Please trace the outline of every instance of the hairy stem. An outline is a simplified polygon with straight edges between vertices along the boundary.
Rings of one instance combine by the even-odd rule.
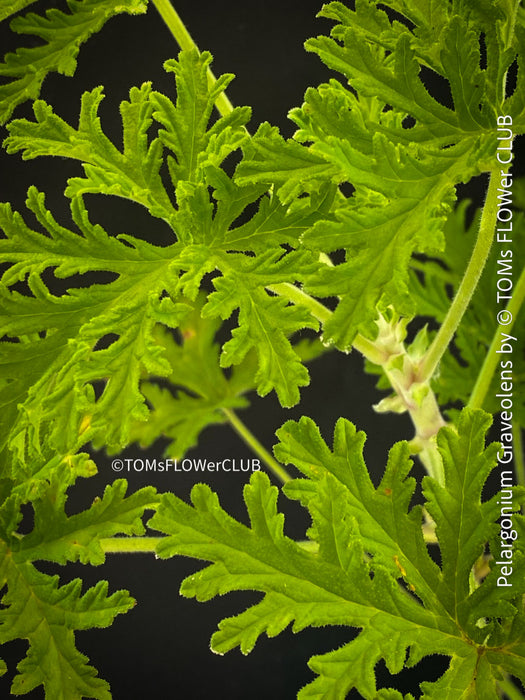
[[[232,426],[245,443],[260,457],[275,476],[283,483],[291,480],[291,478],[282,465],[277,462],[274,458],[264,447],[247,427],[231,409],[222,408],[222,411],[229,421]]]
[[[522,430],[518,421],[514,421],[512,427],[514,448],[515,470],[518,484],[525,487],[525,465],[524,446],[522,436]]]
[[[489,348],[469,401],[469,407],[474,408],[481,408],[488,392],[493,375],[499,362],[499,358],[496,351],[500,345],[502,333],[510,334],[516,319],[525,300],[525,268],[521,274],[513,293],[512,298],[507,305],[506,310],[510,315],[511,322],[506,325],[498,325]]]
[[[320,302],[306,293],[301,289],[290,283],[280,283],[273,285],[266,286],[269,290],[288,299],[297,305],[306,307],[314,317],[322,323],[325,323],[331,317],[332,312]]]
[[[333,312],[299,288],[292,284],[288,283],[282,283],[268,286],[267,289],[288,299],[297,305],[302,306],[308,309],[314,318],[324,323],[330,318]],[[387,358],[380,348],[373,342],[358,333],[352,344],[355,349],[375,364],[381,365]]]
[[[495,231],[497,210],[497,191],[500,181],[496,173],[492,173],[490,179],[485,203],[482,214],[477,240],[459,289],[438,332],[420,365],[419,374],[420,381],[426,381],[432,377],[443,355],[451,342],[456,331],[470,302],[484,268],[493,240]]]
[[[359,334],[354,338],[353,347],[374,364],[381,366],[392,387],[396,393],[399,405],[402,409],[408,411],[417,433],[411,443],[428,473],[442,483],[443,479],[442,461],[435,444],[435,437],[440,428],[445,425],[434,394],[428,384],[419,381],[417,367],[408,354],[402,342],[397,336],[395,329],[381,317],[378,322],[379,333],[376,340],[372,341]],[[319,302],[294,285],[286,283],[276,284],[267,288],[297,304],[305,307],[323,324],[333,313]],[[396,368],[391,365],[394,359],[397,363]]]
[[[498,687],[502,692],[504,697],[508,698],[508,700],[523,700],[525,696],[521,692],[511,680],[508,676],[498,681]]]
[[[199,50],[195,42],[188,31],[185,25],[169,0],[153,0],[153,3],[170,31],[182,50]],[[223,117],[233,112],[233,107],[230,101],[223,91],[217,98],[215,104],[219,112]],[[216,79],[211,69],[208,67],[207,72],[209,86],[216,84]]]
[[[101,538],[100,543],[102,548],[105,553],[155,553],[157,546],[164,538],[162,537],[113,537],[111,538]]]

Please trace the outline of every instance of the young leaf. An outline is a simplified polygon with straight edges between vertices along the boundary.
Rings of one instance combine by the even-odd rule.
[[[175,302],[168,325],[178,325],[183,308],[175,301],[180,294],[194,300],[205,274],[217,270],[223,274],[214,280],[215,289],[203,311],[204,316],[226,319],[239,308],[239,326],[223,349],[220,362],[223,367],[239,364],[252,346],[258,353],[258,367],[255,380],[258,392],[263,395],[275,389],[283,406],[298,402],[300,387],[308,384],[308,374],[288,337],[299,329],[318,325],[306,309],[289,305],[264,289],[267,285],[302,282],[318,265],[308,252],[286,252],[284,245],[296,245],[301,234],[329,208],[334,191],[325,185],[316,197],[306,198],[289,207],[265,194],[265,185],[237,186],[218,166],[247,136],[243,126],[250,113],[242,108],[210,125],[213,102],[232,77],[226,75],[210,88],[206,73],[211,57],[193,52],[181,52],[179,61],[169,61],[165,67],[176,75],[177,101],[175,105],[146,85],[130,91],[130,101],[121,104],[124,149],[121,153],[104,135],[96,112],[102,96],[100,88],[84,95],[78,129],[71,128],[43,102],[35,103],[36,124],[21,119],[10,123],[9,151],[23,150],[25,158],[57,154],[82,160],[87,177],[70,179],[66,193],[72,197],[75,211],[83,206],[74,201],[87,192],[119,195],[146,206],[151,214],[167,220],[178,242],[156,252],[155,280],[149,278],[141,267],[140,287],[149,294],[130,293],[129,282],[136,285],[138,277],[125,281],[123,269],[111,262],[76,265],[76,254],[64,244],[59,262],[40,262],[39,270],[58,263],[56,275],[104,268],[121,276],[111,285],[97,288],[97,294],[110,293],[111,313],[111,323],[93,316],[82,328],[73,360],[68,350],[62,357],[62,366],[83,365],[74,380],[68,375],[68,393],[74,385],[85,403],[84,414],[94,415],[90,428],[98,429],[90,397],[84,398],[86,384],[114,377],[97,403],[106,420],[145,419],[145,405],[136,387],[141,366],[135,359],[144,357],[144,366],[150,373],[166,375],[167,363],[157,360],[158,352],[151,354],[149,317],[162,323],[170,300],[158,301],[166,291]],[[130,313],[137,320],[113,346],[92,355],[93,343],[108,334],[119,334],[118,328]],[[3,280],[7,283],[29,271],[32,275],[33,294],[51,301],[44,290],[36,291],[34,254],[29,265],[15,264]],[[159,176],[164,148],[173,154],[167,156],[176,196],[175,208]],[[71,297],[51,300],[74,313],[78,326],[83,291],[76,291]],[[111,433],[110,450],[126,442],[127,424]],[[156,138],[149,144],[147,132],[155,118],[163,127]],[[247,206],[260,200],[258,209],[250,220],[243,214]],[[7,333],[22,332],[14,321],[6,329]],[[113,303],[115,292],[126,302],[123,306]],[[16,297],[16,304],[30,306],[34,302]],[[187,139],[189,124],[195,129],[194,139]],[[147,259],[151,260],[152,249],[144,243]],[[44,332],[26,324],[25,332]],[[4,260],[12,263],[19,259],[6,254]],[[125,239],[138,250],[138,241]],[[122,355],[127,351],[132,364]]]
[[[176,213],[162,182],[159,172],[162,162],[162,144],[158,138],[148,143],[148,130],[152,123],[151,86],[146,83],[140,88],[131,88],[130,100],[121,103],[124,148],[122,154],[103,133],[97,111],[104,96],[101,86],[83,94],[78,129],[73,128],[53,112],[52,108],[40,99],[33,105],[36,123],[25,120],[13,120],[8,127],[11,135],[5,141],[8,154],[21,151],[25,160],[45,155],[58,156],[78,159],[83,163],[85,178],[70,178],[66,192],[70,198],[88,193],[110,194],[126,198],[145,206],[153,215],[163,219],[173,226],[173,219]]]
[[[10,135],[5,142],[8,153],[22,151],[24,160],[46,155],[72,158],[83,162],[85,177],[69,179],[65,195],[72,197],[89,193],[111,194],[129,199],[146,207],[152,215],[164,219],[177,233],[180,239],[184,240],[184,232],[177,227],[176,212],[159,174],[163,159],[163,147],[172,153],[167,159],[174,187],[181,181],[205,182],[204,168],[208,165],[218,166],[248,137],[244,127],[250,116],[249,108],[237,108],[229,115],[210,124],[215,99],[232,79],[232,75],[222,75],[213,87],[208,84],[207,71],[212,57],[207,51],[201,55],[194,51],[180,53],[178,61],[170,60],[164,64],[165,70],[175,74],[177,93],[176,105],[167,97],[153,90],[148,82],[130,90],[130,100],[122,102],[120,109],[123,127],[123,148],[122,152],[105,136],[97,113],[104,95],[102,87],[83,94],[78,129],[73,128],[53,112],[52,107],[39,100],[34,105],[35,123],[25,119],[15,120],[8,125]],[[163,125],[157,137],[148,142],[148,133],[154,121]]]
[[[234,77],[231,73],[220,76],[210,87],[207,73],[212,60],[211,54],[207,51],[200,54],[195,50],[181,52],[178,61],[170,60],[165,62],[164,67],[166,71],[174,73],[177,87],[177,101],[175,105],[165,96],[157,92],[153,93],[151,101],[154,109],[154,119],[164,127],[159,132],[159,137],[164,145],[173,155],[167,158],[174,187],[180,181],[188,181],[195,182],[203,180],[204,168],[208,165],[220,166],[226,157],[240,146],[247,137],[245,125],[250,120],[251,110],[247,107],[235,107],[229,114],[218,119],[211,125],[210,120],[217,98],[228,86]]]

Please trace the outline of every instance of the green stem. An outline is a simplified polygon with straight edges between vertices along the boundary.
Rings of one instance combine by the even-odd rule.
[[[295,304],[307,308],[314,318],[324,323],[332,316],[333,312],[299,288],[292,284],[288,283],[280,283],[266,287],[271,291],[290,300]],[[376,364],[381,365],[388,359],[384,352],[372,341],[358,334],[351,345],[366,358]]]
[[[494,237],[497,212],[497,192],[500,180],[495,172],[491,174],[485,204],[483,209],[478,237],[471,257],[458,291],[438,332],[419,367],[419,380],[423,382],[432,377],[443,355],[449,346],[456,331],[470,302],[484,268]]]
[[[500,345],[501,341],[501,333],[510,334],[519,312],[525,300],[525,269],[524,269],[513,292],[512,297],[505,310],[510,314],[511,322],[506,325],[498,325],[470,398],[469,407],[474,408],[482,408],[483,403],[488,392],[493,375],[499,362],[499,357],[496,351]]]
[[[155,553],[157,546],[164,538],[162,537],[114,537],[112,538],[101,538],[100,543],[102,548],[105,553]]]
[[[298,287],[289,283],[281,283],[267,286],[267,289],[277,294],[286,298],[296,304],[307,308],[314,317],[322,323],[325,323],[331,317],[332,312],[321,303],[310,296]]]
[[[263,460],[268,467],[281,482],[285,483],[291,480],[291,478],[282,465],[277,462],[274,458],[264,447],[247,427],[231,409],[222,408],[222,411],[229,421],[232,426],[245,443]]]
[[[509,677],[503,679],[498,681],[498,686],[501,691],[503,691],[505,697],[509,700],[523,700],[525,696],[521,692],[514,684]]]
[[[518,484],[525,487],[525,470],[524,449],[521,426],[518,421],[514,421],[512,427],[514,449],[515,469]]]
[[[153,0],[153,3],[170,31],[182,50],[195,50],[199,51],[198,46],[191,36],[181,18],[171,4],[170,0]],[[233,111],[233,106],[224,91],[217,97],[215,104],[220,114],[224,117]],[[216,79],[209,66],[207,72],[209,85],[212,86],[216,83]]]
[[[435,436],[444,423],[435,396],[429,386],[425,392],[425,396],[415,401],[413,394],[413,386],[417,372],[402,343],[397,339],[394,331],[380,319],[378,326],[380,330],[376,340],[372,341],[358,334],[354,340],[353,345],[365,358],[382,367],[385,374],[404,407],[409,412],[416,431],[416,438],[411,442],[417,449],[418,454],[428,473],[442,483],[443,479],[443,466],[435,444]],[[286,283],[276,284],[267,288],[297,304],[307,308],[315,318],[324,324],[333,313],[319,302],[294,285]],[[392,357],[404,358],[404,372],[394,371],[388,367]]]
[[[382,349],[380,348],[372,341],[357,333],[352,345],[359,352],[368,360],[377,365],[384,365],[388,358]]]

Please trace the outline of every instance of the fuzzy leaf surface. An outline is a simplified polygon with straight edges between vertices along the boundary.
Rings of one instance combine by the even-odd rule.
[[[12,686],[12,692],[17,695],[26,693],[42,685],[47,697],[76,700],[86,697],[107,700],[111,697],[107,682],[99,678],[95,669],[88,665],[88,660],[75,646],[75,630],[109,626],[117,615],[130,609],[135,603],[125,590],[108,595],[108,582],[101,581],[83,593],[80,578],[61,586],[58,575],[51,576],[40,571],[34,563],[44,560],[60,563],[79,561],[98,565],[105,560],[100,539],[117,535],[143,534],[145,530],[142,520],[145,509],[154,509],[158,501],[154,488],[148,487],[126,497],[126,482],[121,480],[107,486],[102,500],[97,498],[89,510],[69,516],[65,514],[66,490],[78,477],[92,475],[94,467],[85,454],[58,459],[54,457],[34,466],[34,473],[24,479],[20,473],[18,481],[0,480],[0,585],[4,591],[0,616],[0,642],[5,643],[18,639],[26,640],[29,644],[27,654],[19,664]],[[22,517],[21,507],[31,500],[34,510],[34,526],[29,534],[21,535],[17,530]]]
[[[288,208],[259,185],[237,186],[219,165],[248,136],[243,128],[250,112],[241,107],[225,118],[211,119],[215,97],[232,79],[226,75],[210,88],[206,77],[211,55],[182,51],[179,60],[166,62],[166,69],[175,74],[177,100],[175,104],[146,84],[130,91],[130,100],[122,102],[123,148],[117,148],[104,133],[97,113],[103,92],[98,88],[84,95],[77,129],[69,125],[41,100],[34,105],[36,121],[16,120],[10,124],[9,151],[22,151],[27,159],[47,155],[76,158],[84,164],[85,178],[71,178],[66,191],[78,233],[59,225],[45,207],[44,196],[31,187],[27,204],[44,230],[34,232],[8,204],[0,207],[0,225],[6,237],[0,241],[0,260],[6,264],[1,287],[3,343],[0,363],[3,443],[22,454],[26,449],[39,451],[42,425],[52,423],[52,437],[64,452],[91,439],[113,451],[130,441],[130,428],[150,415],[140,386],[144,376],[177,378],[182,373],[170,364],[156,327],[178,328],[196,297],[204,275],[212,272],[214,288],[202,310],[204,317],[225,320],[238,311],[239,323],[220,355],[221,366],[250,365],[253,379],[249,382],[261,395],[275,390],[284,406],[299,400],[299,388],[308,383],[308,373],[289,338],[297,331],[318,326],[308,311],[288,303],[265,289],[268,284],[301,283],[316,265],[310,253],[289,250],[329,206],[334,192],[328,187]],[[165,220],[173,231],[173,243],[162,248],[126,234],[115,237],[89,221],[83,198],[86,193],[120,196],[146,207],[153,217]],[[185,437],[184,449],[194,442],[197,434],[218,412],[210,404]],[[167,159],[175,194],[172,201],[159,173]],[[81,275],[99,273],[101,282],[83,287]],[[171,397],[151,388],[166,410]],[[156,138],[149,137],[155,121],[161,127]],[[74,278],[71,289],[59,280]],[[256,364],[244,360],[257,354]],[[244,212],[252,204],[255,214]],[[183,360],[173,352],[172,361]],[[187,129],[195,131],[193,142]]]
[[[351,197],[337,197],[328,220],[317,223],[302,236],[301,244],[317,254],[345,250],[345,262],[320,267],[307,281],[304,289],[318,297],[336,297],[339,301],[334,313],[324,325],[323,338],[343,349],[349,349],[358,331],[373,338],[377,315],[391,305],[402,315],[414,316],[416,302],[409,284],[409,266],[413,253],[434,254],[444,246],[443,230],[454,203],[456,186],[491,167],[495,159],[496,113],[512,115],[516,133],[522,132],[523,105],[519,102],[519,87],[510,97],[502,94],[503,75],[522,48],[518,33],[512,38],[513,13],[503,5],[492,13],[473,7],[460,14],[453,6],[430,7],[395,1],[383,3],[409,20],[406,24],[390,17],[378,3],[362,0],[351,10],[338,2],[325,5],[321,14],[337,22],[330,36],[308,40],[307,49],[316,52],[327,65],[347,77],[351,91],[336,80],[307,91],[304,106],[289,113],[298,128],[293,140],[285,141],[265,124],[244,148],[245,157],[238,170],[239,183],[272,183],[281,199],[288,203],[305,192],[315,192],[327,179],[335,184],[349,183],[355,189]],[[438,84],[427,78],[429,66],[448,83],[453,106],[448,106]],[[481,65],[479,35],[490,36],[486,68]]]
[[[0,0],[0,21],[4,21],[8,17],[20,11],[33,3],[37,0]]]
[[[145,417],[147,408],[137,386],[143,369],[162,376],[169,373],[170,368],[152,334],[153,328],[160,318],[174,327],[189,307],[161,297],[164,289],[169,288],[168,275],[171,251],[127,236],[125,241],[110,237],[101,227],[90,223],[81,198],[72,201],[72,214],[80,234],[59,225],[45,207],[44,196],[32,187],[27,204],[47,233],[35,232],[7,205],[0,205],[0,226],[8,238],[0,241],[0,258],[12,264],[3,274],[1,326],[4,334],[11,338],[20,338],[19,343],[3,342],[3,375],[8,382],[1,388],[6,408],[3,417],[6,424],[4,440],[13,429],[12,439],[29,429],[30,442],[38,439],[39,425],[57,416],[52,432],[57,441],[68,439],[74,445],[84,431],[84,438],[95,438],[103,423],[108,445],[125,442],[130,419]],[[53,294],[45,283],[49,268],[54,268],[54,278],[59,280],[91,271],[108,271],[116,278],[112,283],[70,288],[60,295]],[[28,279],[28,294],[9,289],[15,282]],[[93,382],[105,381],[104,391],[97,402],[93,393]],[[115,340],[100,350],[96,344],[109,336]],[[17,403],[24,403],[25,411],[17,410]],[[70,421],[65,435],[63,420]]]
[[[41,45],[25,48],[20,48],[14,53],[8,53],[0,67],[0,75],[12,80],[0,87],[0,123],[7,122],[16,106],[28,99],[37,100],[43,81],[50,72],[58,72],[69,77],[75,72],[80,45],[89,39],[91,35],[99,31],[110,18],[120,13],[135,14],[143,14],[147,8],[147,0],[122,0],[116,3],[111,0],[68,0],[69,13],[52,8],[42,16],[31,12],[12,21],[11,27],[16,33],[33,35],[44,41]],[[0,21],[31,4],[31,1],[21,0],[14,2],[4,0],[0,6]]]
[[[224,620],[212,640],[212,648],[221,653],[238,646],[247,654],[263,632],[274,637],[292,622],[294,632],[309,626],[340,625],[363,628],[355,639],[337,650],[311,659],[310,666],[320,676],[299,693],[299,698],[344,698],[353,687],[365,698],[378,697],[373,668],[382,657],[392,674],[402,670],[407,652],[411,666],[430,653],[451,656],[450,669],[435,683],[424,683],[424,698],[436,697],[446,689],[453,689],[457,698],[473,691],[480,697],[496,698],[496,681],[501,671],[523,677],[523,633],[512,627],[512,618],[519,619],[523,581],[517,574],[513,590],[503,589],[497,611],[488,605],[497,575],[495,568],[474,592],[469,587],[470,569],[494,533],[498,512],[495,499],[481,504],[481,489],[496,461],[497,445],[485,448],[484,441],[489,419],[483,412],[463,412],[457,432],[446,428],[440,433],[439,446],[446,470],[443,488],[428,476],[425,481],[426,505],[434,518],[443,563],[440,569],[430,557],[421,535],[422,509],[409,506],[416,483],[407,476],[410,466],[405,444],[399,443],[391,452],[385,476],[376,490],[362,462],[362,438],[343,418],[337,423],[333,451],[325,444],[312,421],[303,418],[300,423],[288,422],[281,431],[276,457],[294,464],[309,478],[288,482],[285,493],[301,500],[313,519],[308,535],[318,548],[307,551],[284,534],[284,516],[277,510],[277,490],[263,473],[254,474],[244,492],[251,527],[236,522],[222,509],[215,494],[205,485],[194,486],[191,507],[172,495],[165,496],[150,525],[168,535],[158,550],[161,557],[183,554],[213,563],[183,581],[181,593],[202,601],[233,590],[258,590],[265,596],[238,616]],[[481,616],[489,621],[484,630],[475,624]],[[522,552],[515,552],[519,572],[523,563]],[[504,607],[508,616],[504,625],[498,619]]]

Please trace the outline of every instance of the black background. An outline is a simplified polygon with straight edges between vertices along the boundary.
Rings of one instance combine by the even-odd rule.
[[[248,658],[236,650],[221,658],[209,652],[209,639],[221,617],[240,612],[247,603],[260,599],[260,594],[235,594],[204,604],[178,597],[180,581],[200,566],[192,560],[155,561],[150,555],[109,556],[105,565],[96,568],[73,565],[64,569],[42,564],[43,571],[59,572],[64,581],[80,575],[89,586],[102,578],[109,580],[111,591],[127,588],[139,603],[131,612],[118,618],[110,629],[77,633],[77,644],[111,686],[115,700],[154,698],[277,698],[287,700],[314,677],[305,664],[311,655],[338,647],[354,634],[347,628],[308,630],[294,636],[289,630],[272,640],[262,637]],[[174,4],[201,49],[212,51],[214,73],[233,72],[237,76],[227,93],[234,104],[253,106],[252,132],[262,120],[279,125],[285,136],[292,136],[295,127],[286,118],[287,110],[301,104],[305,88],[327,80],[332,76],[315,55],[304,52],[303,42],[309,37],[328,31],[331,23],[314,17],[321,4],[316,0],[207,3],[179,0]],[[102,124],[108,136],[120,144],[119,102],[128,97],[129,87],[150,80],[155,88],[174,98],[173,79],[162,70],[163,61],[177,55],[178,47],[152,5],[146,16],[118,16],[81,48],[76,78],[52,75],[45,81],[42,95],[69,123],[76,124],[82,92],[103,83],[107,96],[101,109]],[[369,434],[365,455],[374,480],[380,479],[388,449],[395,440],[413,436],[407,417],[376,415],[370,406],[383,396],[374,388],[375,380],[363,374],[360,356],[331,353],[311,364],[311,386],[302,391],[302,406],[285,412],[273,396],[255,400],[242,417],[268,449],[275,443],[274,432],[285,420],[309,414],[319,425],[326,440],[330,440],[336,419],[343,415]],[[80,173],[79,164],[61,158],[22,162],[20,156],[0,155],[0,200],[13,202],[21,211],[27,186],[34,184],[47,193],[47,205],[66,226],[70,218],[63,192],[67,178]],[[92,220],[102,223],[108,231],[149,237],[153,242],[163,234],[163,225],[129,203],[91,196],[89,203]],[[252,456],[228,426],[207,430],[191,456],[213,459]],[[113,474],[108,458],[95,454],[100,474],[75,486],[68,503],[69,513],[88,506],[95,495],[120,475]],[[415,681],[435,679],[445,668],[438,657],[390,680],[384,665],[377,666],[378,686],[391,685],[405,692],[415,689]],[[130,491],[149,483],[187,499],[196,474],[129,474]],[[219,493],[224,508],[245,520],[241,497],[245,474],[219,474],[206,479]],[[298,507],[281,496],[280,505],[289,517],[287,535],[302,537],[309,520]],[[10,671],[0,682],[0,696],[8,696],[14,668],[27,646],[23,641],[8,645],[6,658]],[[5,25],[0,31],[1,52],[33,39],[8,36]],[[133,445],[121,456],[134,458],[145,455]],[[23,104],[13,116],[31,116],[31,107]],[[162,457],[162,444],[146,453],[151,457]],[[33,8],[41,11],[54,3],[37,3]],[[42,689],[26,697],[42,698]],[[419,478],[423,473],[416,464],[413,471]]]

